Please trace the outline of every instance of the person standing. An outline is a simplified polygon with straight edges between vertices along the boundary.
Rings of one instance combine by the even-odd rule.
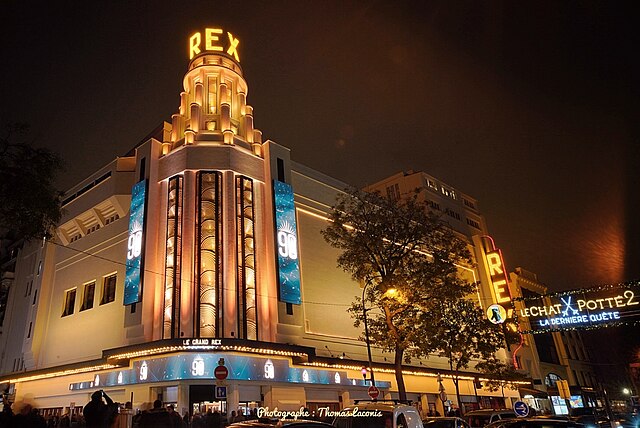
[[[155,400],[153,404],[153,409],[150,410],[142,414],[139,421],[139,428],[172,428],[174,427],[172,418],[167,410],[163,405],[162,400]]]
[[[175,405],[171,404],[167,406],[167,410],[172,422],[172,426],[175,428],[181,428],[186,427],[186,423],[184,423],[183,419],[178,412],[175,411]]]
[[[114,406],[114,401],[102,390],[94,392],[91,396],[91,400],[83,409],[83,414],[87,428],[108,428]]]

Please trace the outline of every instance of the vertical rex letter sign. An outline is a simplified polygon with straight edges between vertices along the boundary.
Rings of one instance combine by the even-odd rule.
[[[143,275],[144,235],[146,196],[146,179],[135,184],[132,189],[127,247],[124,298],[124,305],[136,303],[141,300]]]
[[[300,281],[300,274],[298,256],[297,233],[296,218],[293,193],[292,188],[289,184],[274,180],[273,184],[275,208],[276,243],[278,268],[279,300],[286,303],[297,304],[301,304]]]

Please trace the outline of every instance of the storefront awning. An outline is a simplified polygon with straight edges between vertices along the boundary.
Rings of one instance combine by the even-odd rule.
[[[535,389],[523,387],[518,388],[521,397],[528,395],[534,396],[532,397],[536,398],[549,398],[547,392]]]

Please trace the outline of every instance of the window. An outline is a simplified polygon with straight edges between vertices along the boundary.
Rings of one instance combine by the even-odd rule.
[[[452,199],[456,200],[457,198],[455,191],[441,186],[441,193],[446,196],[451,198]]]
[[[470,201],[465,198],[463,198],[464,205],[470,208],[475,210],[476,209],[475,204],[471,201]]]
[[[285,169],[284,160],[280,158],[277,158],[277,175],[278,181],[283,182],[285,182]]]
[[[429,200],[427,203],[432,209],[436,210],[440,210],[440,207],[438,203]]]
[[[82,311],[93,308],[94,301],[95,287],[95,281],[84,285],[83,299],[82,304],[80,311]]]
[[[102,296],[100,304],[102,305],[115,301],[116,284],[117,274],[113,274],[108,276],[104,277],[103,283]]]
[[[467,218],[466,220],[468,225],[469,225],[477,229],[480,229],[480,226],[478,222],[474,220]]]
[[[432,179],[427,179],[427,183],[428,187],[433,189],[436,190],[438,189],[438,187],[435,181],[431,180]]]
[[[76,289],[73,289],[66,292],[64,308],[62,316],[66,316],[70,315],[74,313],[75,303],[76,293]]]
[[[31,338],[32,328],[32,324],[34,323],[30,322],[28,332],[27,338]]]
[[[446,214],[455,219],[460,220],[461,217],[460,216],[457,212],[450,209],[446,209]]]
[[[399,414],[396,420],[396,426],[399,428],[407,428],[408,426],[408,425],[403,414]]]
[[[387,197],[392,201],[396,201],[400,199],[400,191],[399,186],[398,184],[394,184],[394,185],[386,187],[386,189]]]

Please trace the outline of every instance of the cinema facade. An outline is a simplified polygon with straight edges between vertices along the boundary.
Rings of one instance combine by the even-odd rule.
[[[365,343],[346,310],[363,289],[335,265],[338,252],[323,241],[320,231],[326,226],[328,211],[346,184],[292,161],[290,150],[272,141],[263,141],[261,132],[254,128],[253,109],[247,102],[248,90],[240,64],[241,45],[233,35],[220,29],[207,29],[189,38],[190,59],[178,112],[129,153],[114,160],[65,193],[63,218],[52,240],[25,244],[16,255],[14,274],[5,278],[10,283],[7,307],[0,335],[1,380],[10,400],[61,413],[85,405],[94,391],[103,388],[114,400],[142,408],[159,397],[182,412],[264,406],[286,409],[327,407],[337,409],[369,396],[360,368],[368,365]],[[459,233],[468,239],[476,264],[459,268],[462,276],[478,284],[476,299],[483,308],[509,298],[499,252],[487,244],[485,223],[474,200],[430,176],[411,173],[395,177],[414,180],[430,190],[432,199],[451,217]],[[489,392],[473,382],[478,373],[463,373],[460,387],[463,403],[456,403],[455,389],[445,360],[434,356],[407,364],[404,373],[408,395],[424,413],[433,408],[443,413],[442,388],[454,404],[469,408],[509,406],[519,391]],[[383,397],[398,397],[391,356],[373,346],[373,368]],[[397,183],[381,181],[382,190],[401,193]]]

